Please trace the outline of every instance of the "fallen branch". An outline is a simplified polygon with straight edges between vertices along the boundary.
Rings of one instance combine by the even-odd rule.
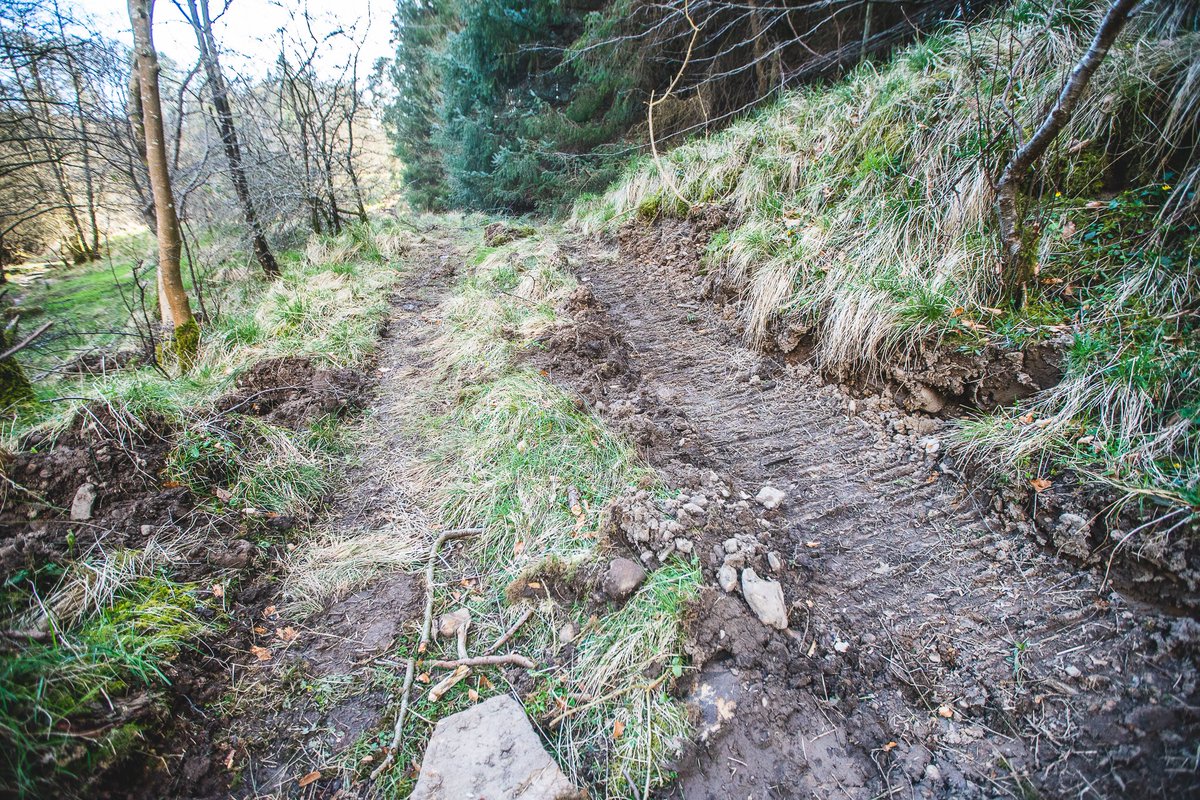
[[[448,660],[434,660],[429,665],[434,668],[447,668],[470,667],[501,665],[514,665],[529,669],[536,669],[536,664],[525,656],[513,653],[500,655],[488,655]]]
[[[393,764],[398,750],[403,728],[407,715],[416,663],[416,654],[424,652],[428,644],[431,630],[434,600],[434,585],[433,574],[437,555],[441,547],[446,541],[478,534],[484,532],[482,527],[449,530],[441,533],[431,546],[425,574],[426,601],[420,639],[415,653],[409,655],[406,664],[405,678],[401,691],[401,702],[394,728],[394,735],[385,758],[369,777],[374,780]]]
[[[512,638],[516,633],[534,613],[534,607],[529,607],[523,613],[517,621],[494,643],[485,651],[485,655],[491,655]]]
[[[20,342],[2,353],[0,353],[0,361],[6,360],[28,346],[50,328],[55,322],[49,321],[42,325]]]

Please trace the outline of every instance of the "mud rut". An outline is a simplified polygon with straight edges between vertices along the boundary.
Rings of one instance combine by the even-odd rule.
[[[698,300],[688,255],[667,241],[634,248],[603,250],[593,241],[577,241],[567,247],[579,278],[595,294],[629,364],[623,382],[549,374],[601,403],[683,415],[687,423],[679,443],[646,454],[667,475],[709,468],[751,496],[765,483],[787,491],[788,499],[766,542],[786,562],[779,576],[791,607],[791,631],[773,632],[759,624],[737,595],[706,588],[692,626],[693,652],[706,662],[691,695],[702,707],[716,697],[737,705],[730,720],[683,760],[674,794],[685,798],[1093,796],[1179,797],[1197,793],[1195,708],[1193,623],[1132,605],[1099,581],[1021,537],[1004,533],[985,493],[968,493],[942,450],[930,444],[944,423],[909,417],[872,398],[854,400],[819,382],[807,368],[772,362],[741,346],[712,305]],[[710,586],[720,558],[718,541],[697,545]]]

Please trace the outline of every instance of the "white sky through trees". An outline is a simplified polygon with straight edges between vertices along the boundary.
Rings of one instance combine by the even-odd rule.
[[[330,78],[341,72],[351,60],[355,42],[363,42],[360,58],[360,76],[364,80],[376,59],[391,55],[390,39],[393,4],[387,0],[230,0],[210,0],[210,9],[214,19],[214,32],[225,68],[241,74],[259,76],[270,70],[279,53],[281,35],[301,37],[305,41],[311,41],[303,27],[303,10],[307,6],[314,33],[323,41],[317,70]],[[155,0],[154,37],[159,53],[185,68],[194,62],[198,56],[194,34],[171,0]],[[132,46],[132,37],[125,0],[66,0],[63,6],[76,15],[90,17],[99,31],[109,37]]]

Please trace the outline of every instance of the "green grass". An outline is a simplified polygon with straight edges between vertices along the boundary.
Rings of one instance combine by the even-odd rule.
[[[215,628],[195,614],[201,602],[195,585],[176,583],[157,571],[123,582],[97,608],[80,608],[72,601],[52,617],[53,636],[44,641],[24,641],[16,650],[0,654],[0,781],[20,797],[46,796],[53,788],[81,782],[98,765],[119,761],[140,738],[139,723],[122,718],[122,700],[150,692],[151,699],[169,683],[163,669],[179,652]],[[20,599],[30,604],[34,595],[18,586],[6,594],[7,615],[21,612]],[[87,562],[74,566],[68,577],[103,571],[107,565]],[[70,595],[70,580],[46,604],[53,609],[64,593]]]

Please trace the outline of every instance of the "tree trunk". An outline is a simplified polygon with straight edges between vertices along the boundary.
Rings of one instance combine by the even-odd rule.
[[[14,355],[0,361],[0,412],[8,413],[16,406],[29,401],[34,397],[32,387],[21,366]],[[0,352],[6,351],[9,345],[2,326],[0,326]]]
[[[194,30],[208,81],[212,104],[216,114],[220,135],[230,170],[231,181],[250,233],[255,256],[268,280],[279,276],[280,269],[269,247],[251,195],[242,159],[241,149],[228,96],[228,90],[220,66],[208,8],[208,0],[188,0],[189,20]]]
[[[1044,155],[1055,138],[1070,121],[1091,78],[1140,0],[1116,0],[1106,13],[1091,43],[1073,68],[1057,98],[1037,129],[1027,142],[1019,146],[1004,169],[996,187],[1002,251],[1002,282],[1005,299],[1016,308],[1023,307],[1030,287],[1036,276],[1035,249],[1035,232],[1026,231],[1021,206],[1021,194],[1031,168]]]
[[[170,182],[158,79],[159,66],[152,38],[153,0],[128,0],[128,9],[134,35],[135,64],[140,95],[147,167],[154,198],[159,256],[158,270],[161,288],[174,328],[173,345],[181,370],[188,371],[194,363],[198,348],[199,332],[182,280],[180,266],[182,243],[179,223]]]

